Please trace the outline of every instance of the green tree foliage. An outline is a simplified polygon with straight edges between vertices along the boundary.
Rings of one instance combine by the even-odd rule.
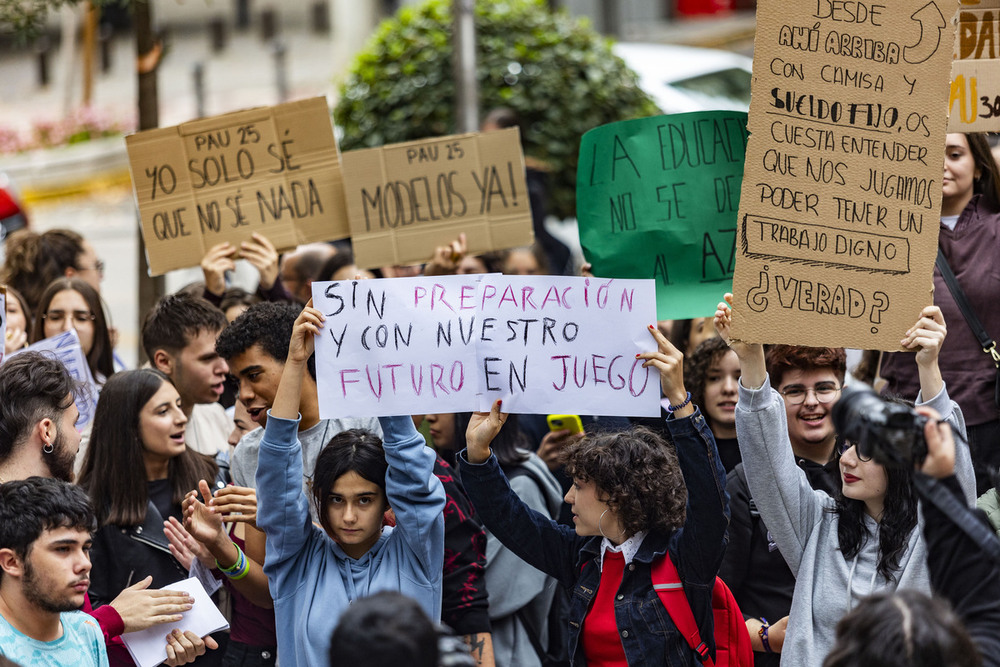
[[[541,0],[478,0],[476,9],[477,63],[481,112],[504,105],[517,111],[523,122],[525,153],[547,164],[551,172],[551,212],[563,217],[574,215],[577,157],[582,133],[602,124],[659,113],[655,105],[637,85],[636,75],[611,51],[610,42],[594,31],[586,21],[573,18],[563,11],[552,13]],[[333,117],[343,130],[342,149],[350,150],[455,133],[455,86],[452,73],[451,0],[429,0],[417,6],[409,5],[381,24],[372,40],[357,57],[343,86]]]

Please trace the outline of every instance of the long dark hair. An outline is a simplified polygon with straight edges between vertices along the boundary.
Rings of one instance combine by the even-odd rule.
[[[882,576],[891,581],[895,581],[900,559],[907,547],[910,535],[917,524],[917,500],[914,492],[910,472],[888,465],[885,469],[887,477],[887,486],[881,519],[879,523],[879,544],[877,570]],[[837,496],[835,510],[838,516],[838,538],[841,551],[846,559],[854,558],[871,537],[865,522],[865,506],[864,501],[846,498],[841,491]]]
[[[88,363],[96,381],[99,374],[108,379],[114,372],[113,352],[109,329],[102,300],[96,290],[87,282],[79,278],[69,278],[63,277],[52,281],[42,294],[35,316],[35,320],[32,328],[31,343],[37,342],[45,338],[44,329],[44,320],[50,304],[55,295],[63,291],[75,291],[83,297],[94,317],[93,323],[94,327],[93,343],[90,351],[87,355]]]
[[[382,444],[382,440],[371,432],[364,429],[349,429],[334,436],[317,457],[314,471],[312,488],[313,498],[321,524],[328,535],[333,535],[333,530],[329,522],[327,507],[329,503],[330,493],[338,478],[349,472],[355,472],[364,479],[379,486],[384,494],[386,487],[385,478],[388,466]]]
[[[89,446],[84,461],[79,483],[85,488],[93,501],[100,525],[135,526],[144,523],[149,498],[140,430],[140,412],[164,383],[172,383],[168,376],[157,370],[148,368],[120,372],[110,377],[103,388],[97,405]],[[197,488],[199,479],[213,480],[217,473],[217,466],[212,458],[185,447],[184,452],[169,461],[168,471],[173,503],[180,504],[187,492]]]
[[[973,188],[974,193],[983,195],[985,202],[991,210],[1000,211],[1000,170],[993,156],[985,133],[966,133],[965,136],[969,145],[976,167],[980,172],[979,177],[974,179]]]
[[[510,470],[524,463],[530,456],[530,444],[527,436],[520,428],[517,414],[509,414],[497,435],[490,444],[490,448],[504,472],[509,474]],[[467,447],[466,433],[472,414],[471,412],[454,413],[454,447],[450,454],[453,460],[456,452],[460,452]],[[452,460],[448,463],[454,466],[456,462]]]

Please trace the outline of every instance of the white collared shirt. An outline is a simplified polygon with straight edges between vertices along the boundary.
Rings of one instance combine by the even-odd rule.
[[[626,566],[630,564],[648,533],[648,530],[644,530],[637,533],[617,546],[612,543],[608,538],[604,537],[602,541],[599,565],[603,572],[603,561],[604,555],[607,550],[614,552],[622,552]]]

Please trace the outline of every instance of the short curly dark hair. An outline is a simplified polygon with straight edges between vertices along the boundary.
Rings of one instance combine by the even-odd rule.
[[[704,395],[708,373],[712,366],[730,350],[728,344],[720,337],[714,337],[702,341],[684,362],[684,383],[687,389],[691,394],[691,400],[694,405],[703,406],[704,402]]]
[[[281,363],[285,362],[295,320],[303,309],[300,305],[284,302],[263,302],[252,305],[221,332],[216,342],[216,350],[220,356],[228,362],[245,352],[254,345],[259,345],[264,352]],[[307,365],[311,378],[316,379],[315,355],[311,355]]]
[[[674,446],[648,428],[636,427],[622,432],[590,434],[565,449],[563,459],[567,474],[574,479],[594,482],[599,496],[618,516],[619,522],[629,535],[643,530],[652,530],[668,533],[684,524],[687,492]]]

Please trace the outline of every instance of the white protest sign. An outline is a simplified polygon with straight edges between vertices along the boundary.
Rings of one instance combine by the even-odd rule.
[[[482,276],[441,276],[432,278],[403,278],[313,283],[313,303],[326,317],[323,333],[316,340],[317,379],[321,418],[374,416],[471,411],[476,404],[474,327],[478,326],[476,307],[477,280]]]
[[[100,390],[93,377],[86,357],[81,347],[77,333],[73,328],[69,330],[33,344],[24,349],[39,352],[55,358],[63,364],[72,378],[80,385],[75,395],[75,401],[79,414],[77,429],[82,431],[93,419]],[[11,355],[19,354],[23,350]]]
[[[594,279],[569,277],[488,275],[480,282],[479,313],[482,332],[477,341],[480,395],[476,410],[487,411],[495,400],[502,399],[504,412],[531,414],[562,413],[634,416],[658,416],[660,395],[658,371],[645,368],[635,354],[656,349],[647,327],[656,320],[655,282],[651,280]]]
[[[495,399],[502,399],[504,411],[532,414],[569,413],[651,416],[659,415],[659,385],[657,373],[635,360],[636,353],[655,349],[646,325],[656,320],[654,281],[486,275],[313,283],[313,303],[326,317],[324,329],[315,344],[321,418],[352,417],[487,410]]]

